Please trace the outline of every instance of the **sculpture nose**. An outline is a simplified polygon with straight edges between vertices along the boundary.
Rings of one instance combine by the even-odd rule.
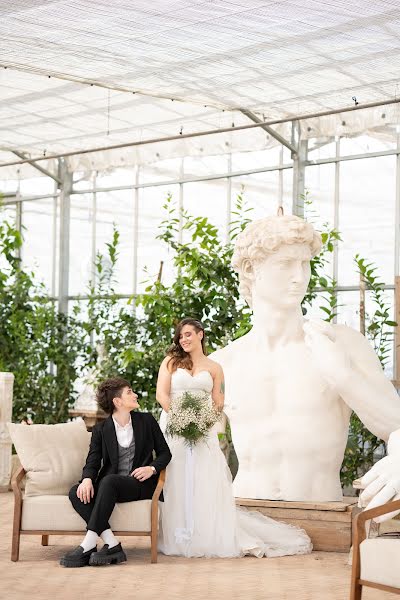
[[[297,283],[302,283],[304,279],[304,274],[301,261],[297,261],[293,266],[292,275],[292,283],[296,284]]]

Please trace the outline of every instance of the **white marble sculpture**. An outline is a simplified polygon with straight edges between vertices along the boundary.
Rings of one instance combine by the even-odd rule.
[[[74,404],[74,410],[84,412],[96,412],[98,409],[96,398],[96,386],[98,385],[99,375],[101,372],[101,368],[107,357],[104,345],[100,344],[96,344],[97,357],[96,366],[88,370],[84,377],[78,379],[76,385],[78,392],[78,396]]]
[[[0,372],[0,491],[7,491],[10,482],[12,454],[12,443],[8,432],[7,423],[12,421],[12,410],[13,390],[14,374],[7,372]]]
[[[321,238],[311,225],[296,216],[273,216],[250,223],[237,239],[232,262],[240,277],[240,292],[253,309],[253,327],[249,333],[210,356],[223,366],[226,384],[226,411],[231,422],[232,436],[239,461],[239,470],[234,483],[235,495],[240,497],[296,501],[340,501],[342,496],[339,474],[347,439],[350,413],[354,410],[368,429],[383,440],[400,427],[400,400],[390,381],[385,377],[377,357],[369,343],[360,333],[344,325],[331,325],[321,321],[306,321],[300,307],[310,279],[310,259],[321,250]],[[374,502],[385,502],[400,492],[400,441],[396,442],[397,432],[391,436],[393,455],[383,459],[367,477],[370,487],[363,494],[369,500],[379,493]]]

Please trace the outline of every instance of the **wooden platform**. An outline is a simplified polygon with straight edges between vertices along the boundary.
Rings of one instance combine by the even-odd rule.
[[[358,511],[357,504],[357,498],[349,497],[340,502],[296,502],[261,500],[236,498],[236,504],[250,510],[254,510],[277,520],[295,525],[305,530],[312,540],[314,550],[333,552],[349,552],[351,546],[352,516]]]

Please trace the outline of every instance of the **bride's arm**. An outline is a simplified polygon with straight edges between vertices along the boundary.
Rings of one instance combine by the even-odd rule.
[[[171,374],[168,369],[168,364],[170,360],[170,357],[166,357],[162,362],[160,366],[157,383],[156,392],[156,399],[160,404],[164,411],[168,412],[170,407],[170,394],[171,378]]]
[[[214,383],[212,391],[212,398],[214,406],[217,410],[222,411],[224,404],[225,388],[224,375],[222,367],[218,364],[216,364],[214,379]]]

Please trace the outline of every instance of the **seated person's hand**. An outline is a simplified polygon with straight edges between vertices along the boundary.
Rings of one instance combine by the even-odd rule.
[[[90,502],[94,495],[94,490],[92,480],[89,478],[84,478],[80,484],[77,489],[77,496],[80,500],[86,504]]]
[[[148,479],[153,475],[155,474],[155,469],[150,466],[146,466],[134,469],[131,475],[140,481],[144,481]]]

